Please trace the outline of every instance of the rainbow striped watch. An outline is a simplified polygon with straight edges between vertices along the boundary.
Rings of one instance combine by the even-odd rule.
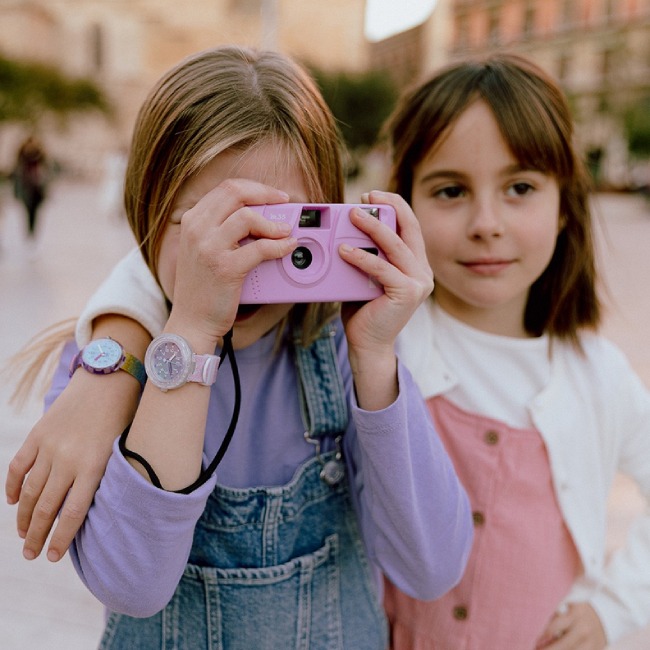
[[[109,337],[92,340],[77,353],[72,360],[69,373],[71,377],[79,366],[94,374],[109,374],[119,370],[123,370],[133,376],[140,384],[143,389],[146,381],[146,374],[144,366],[137,358],[125,351],[120,343]]]

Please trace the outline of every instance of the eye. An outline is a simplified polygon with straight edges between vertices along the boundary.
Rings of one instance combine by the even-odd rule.
[[[466,189],[462,185],[458,184],[450,184],[436,189],[432,191],[432,196],[435,198],[439,198],[443,200],[450,200],[462,197],[466,195]]]
[[[512,196],[524,196],[534,191],[535,187],[530,183],[521,181],[511,184],[507,189],[507,193]]]

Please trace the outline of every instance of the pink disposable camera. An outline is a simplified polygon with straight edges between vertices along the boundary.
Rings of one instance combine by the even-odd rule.
[[[242,304],[368,301],[380,296],[384,289],[370,277],[341,259],[337,249],[343,242],[355,247],[362,248],[385,259],[384,255],[371,238],[350,223],[349,214],[352,208],[360,207],[396,231],[396,217],[394,208],[388,205],[362,204],[286,204],[250,206],[269,220],[291,223],[298,245],[292,254],[280,259],[264,261],[247,275],[244,282],[240,300]]]

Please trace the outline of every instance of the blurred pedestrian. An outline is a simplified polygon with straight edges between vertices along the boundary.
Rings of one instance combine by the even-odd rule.
[[[28,239],[33,242],[35,238],[39,209],[46,196],[47,170],[47,159],[42,145],[35,136],[30,135],[22,144],[18,150],[15,167],[13,172],[14,190],[15,197],[23,203],[26,210]]]
[[[101,209],[103,214],[108,218],[118,219],[126,217],[124,205],[124,184],[127,160],[127,151],[126,147],[122,147],[107,153],[104,160],[104,171],[101,190]]]

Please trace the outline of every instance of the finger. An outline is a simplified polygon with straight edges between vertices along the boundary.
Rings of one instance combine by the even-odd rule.
[[[385,224],[377,223],[376,219],[360,210],[355,210],[351,216],[355,223],[363,224],[362,228],[385,253],[388,261],[361,249],[354,249],[346,245],[340,247],[341,257],[369,275],[383,285],[386,293],[390,293],[391,289],[398,290],[403,297],[418,303],[433,291],[433,273],[424,256],[419,260],[400,238],[389,228]]]
[[[282,239],[259,239],[252,241],[241,247],[237,253],[242,270],[244,275],[259,265],[263,261],[281,258],[291,254],[298,244],[298,240],[294,237],[286,237]]]
[[[30,526],[34,510],[48,479],[50,472],[50,467],[49,463],[40,461],[35,464],[28,475],[21,489],[16,517],[16,522],[18,533],[21,538],[25,537]]]
[[[33,559],[41,553],[70,486],[70,480],[56,480],[51,474],[33,509],[30,523],[24,538],[23,555],[28,559]]]
[[[10,505],[15,505],[19,500],[23,484],[37,457],[37,446],[32,444],[31,440],[29,437],[15,455],[9,465],[5,485],[5,490],[7,501]]]
[[[225,220],[220,229],[220,235],[228,241],[237,244],[248,238],[266,238],[277,239],[289,236],[292,232],[293,228],[289,222],[281,221],[275,221],[265,218],[262,214],[251,208],[247,207],[238,210]]]
[[[96,491],[99,485],[98,481],[83,479],[78,479],[70,489],[60,512],[59,518],[49,543],[47,557],[49,561],[56,562],[64,556],[74,538],[84,521],[90,507]]]
[[[350,212],[350,219],[353,224],[369,236],[383,252],[392,263],[406,273],[410,275],[417,273],[422,264],[406,241],[386,224],[380,221],[363,210],[355,209]],[[420,259],[424,260],[424,248]]]
[[[401,239],[405,241],[410,249],[419,254],[425,254],[425,248],[420,226],[418,219],[409,205],[402,197],[394,193],[375,190],[370,193],[369,198],[370,202],[375,203],[382,203],[390,205],[395,209],[397,219],[398,233]]]
[[[188,213],[205,215],[212,220],[222,224],[230,215],[245,206],[280,203],[288,202],[289,198],[287,193],[267,185],[248,179],[229,178],[223,181],[217,186],[204,195],[201,199]]]
[[[340,257],[369,276],[384,288],[384,295],[399,296],[399,303],[415,302],[415,298],[408,297],[406,293],[415,290],[416,283],[407,279],[401,271],[390,263],[371,253],[361,248],[354,248],[346,244],[342,244],[339,249]]]
[[[565,614],[556,614],[549,624],[535,647],[540,648],[558,650],[563,647],[566,640],[565,638],[571,627],[571,619],[569,615]]]

